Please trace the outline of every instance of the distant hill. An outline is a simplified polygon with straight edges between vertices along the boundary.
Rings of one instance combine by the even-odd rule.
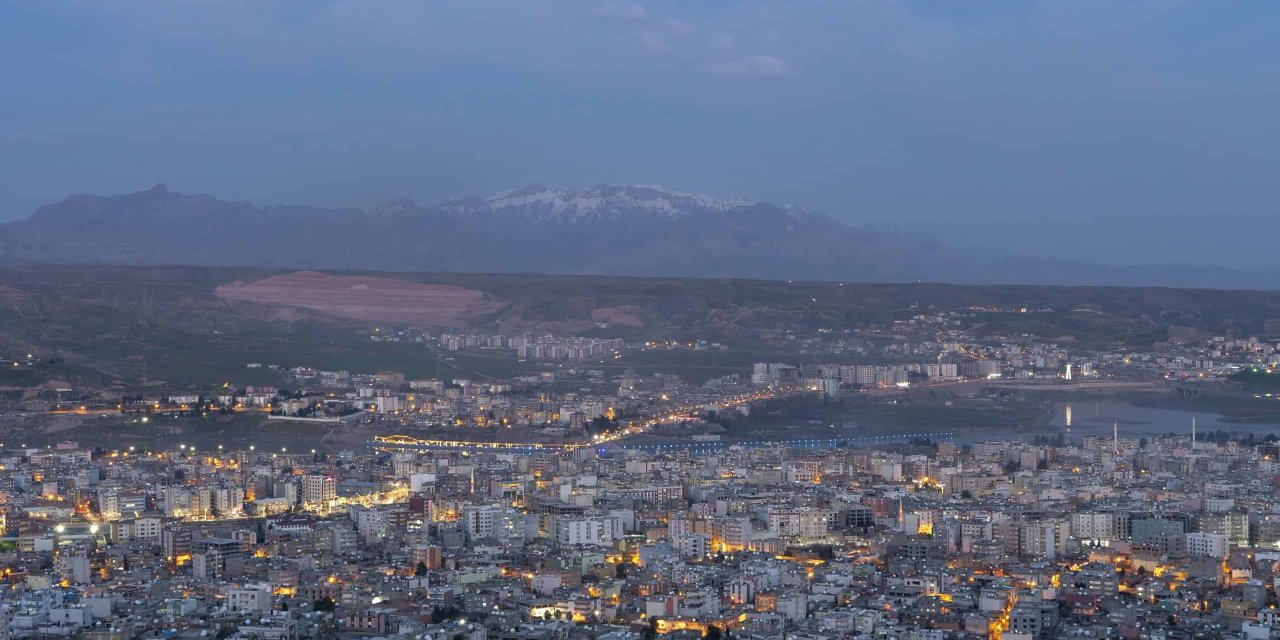
[[[695,373],[741,373],[756,359],[776,357],[756,346],[789,332],[802,336],[857,327],[892,328],[894,320],[945,310],[962,312],[976,337],[1015,342],[1028,333],[1071,348],[1137,348],[1205,336],[1280,336],[1280,293],[1154,288],[892,284],[834,284],[827,282],[506,274],[288,271],[248,267],[157,267],[32,265],[0,268],[0,357],[30,354],[62,362],[52,374],[73,382],[151,379],[209,384],[222,381],[265,382],[275,379],[266,369],[246,370],[246,362],[319,366],[360,371],[401,370],[422,376],[483,369],[493,375],[508,375],[492,368],[514,366],[497,357],[445,362],[420,345],[370,343],[371,327],[412,326],[432,330],[455,328],[511,335],[536,334],[617,336],[633,340],[721,340],[743,350],[716,356],[715,371],[699,369]],[[0,388],[11,376],[28,374],[0,367]],[[627,359],[616,367],[636,366]]]
[[[583,189],[520,188],[485,197],[467,197],[424,207],[401,197],[369,210],[304,206],[263,206],[176,193],[161,186],[120,196],[77,195],[40,208],[27,220],[0,225],[0,263],[32,262],[153,265],[168,264],[286,268],[711,277],[877,282],[928,282],[1038,284],[1080,284],[1265,289],[1280,288],[1280,273],[1182,267],[1108,267],[1070,261],[991,257],[958,249],[932,237],[850,225],[791,206],[678,192],[654,186],[601,185]]]

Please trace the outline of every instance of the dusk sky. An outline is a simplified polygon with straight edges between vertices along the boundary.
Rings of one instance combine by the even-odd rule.
[[[334,0],[310,3],[267,0],[41,0],[1,0],[0,19],[0,220],[24,219],[36,206],[75,193],[121,194],[165,181],[172,190],[266,203],[367,206],[404,194],[424,203],[529,184],[584,186],[604,182],[659,184],[680,190],[788,202],[850,222],[927,232],[959,246],[1123,264],[1188,264],[1280,268],[1274,245],[1280,219],[1280,3],[1174,0],[719,2],[606,3],[565,0]]]

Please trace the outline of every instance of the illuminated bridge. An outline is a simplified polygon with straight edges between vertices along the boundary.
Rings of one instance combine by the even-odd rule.
[[[501,452],[506,451],[540,451],[563,452],[571,451],[590,445],[586,443],[562,443],[485,442],[458,440],[426,440],[398,435],[377,436],[369,444],[372,448],[386,450],[457,450]]]
[[[771,440],[689,442],[654,444],[623,444],[623,448],[628,449],[655,452],[687,450],[693,453],[712,453],[726,450],[732,447],[757,448],[772,448],[781,447],[793,449],[805,449],[826,450],[844,448],[869,447],[906,443],[913,440],[926,439],[936,442],[947,442],[954,438],[954,432],[933,432],[929,433],[901,434],[889,436],[872,436],[848,438],[819,438]]]
[[[876,436],[841,438],[808,438],[777,440],[680,442],[656,444],[625,444],[613,442],[552,444],[548,443],[488,442],[432,440],[423,440],[405,436],[379,436],[369,443],[374,448],[384,450],[444,450],[510,452],[571,452],[582,448],[595,447],[602,453],[610,449],[626,449],[656,453],[686,450],[693,454],[706,454],[719,452],[734,447],[756,448],[779,447],[798,449],[829,450],[843,448],[870,447],[907,443],[914,440],[927,439],[936,442],[946,442],[954,439],[954,432],[932,432]]]

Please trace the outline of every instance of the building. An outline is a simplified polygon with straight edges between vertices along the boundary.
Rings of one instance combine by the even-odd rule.
[[[326,506],[336,498],[336,481],[332,476],[324,475],[308,475],[302,477],[302,501],[304,505]]]
[[[612,543],[612,525],[603,518],[587,517],[558,517],[555,526],[557,544],[562,547],[586,545],[587,546],[607,546]]]
[[[229,586],[225,592],[226,596],[225,605],[228,610],[233,611],[261,613],[271,611],[272,607],[272,590],[268,584],[253,584],[241,586]]]
[[[831,512],[823,509],[801,508],[803,509],[778,509],[770,512],[768,516],[768,530],[771,536],[778,537],[822,538],[828,534],[828,527],[831,517]]]
[[[1201,556],[1215,558],[1225,558],[1229,549],[1229,543],[1226,535],[1214,533],[1192,533],[1186,535],[1186,545],[1187,553],[1192,556]]]

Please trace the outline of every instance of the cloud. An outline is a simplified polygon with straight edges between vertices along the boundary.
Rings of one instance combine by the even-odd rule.
[[[655,29],[647,27],[638,27],[636,30],[636,35],[642,47],[647,53],[658,54],[666,53],[670,51],[670,46],[665,36],[659,31]]]
[[[711,47],[716,51],[725,55],[729,55],[733,53],[735,49],[735,40],[732,35],[724,34],[716,34],[711,39]]]
[[[700,29],[692,23],[685,20],[670,18],[639,5],[608,4],[596,8],[592,13],[596,17],[611,21],[633,24],[633,32],[643,51],[650,54],[664,54],[671,53],[675,47],[675,41],[685,39],[697,33]]]
[[[595,16],[633,21],[646,21],[654,18],[654,14],[650,11],[642,6],[638,5],[629,5],[609,4],[598,7],[594,12]]]
[[[659,21],[658,26],[665,32],[674,36],[689,36],[694,34],[699,30],[696,26],[687,21],[675,19],[667,19]]]
[[[703,69],[708,72],[720,75],[735,77],[773,77],[787,75],[790,71],[790,67],[786,61],[778,57],[767,55],[753,55],[704,64]]]
[[[663,19],[637,25],[635,29],[637,36],[646,52],[658,54],[671,52],[673,48],[673,42],[685,39],[697,32],[697,28],[690,23],[680,20]]]

